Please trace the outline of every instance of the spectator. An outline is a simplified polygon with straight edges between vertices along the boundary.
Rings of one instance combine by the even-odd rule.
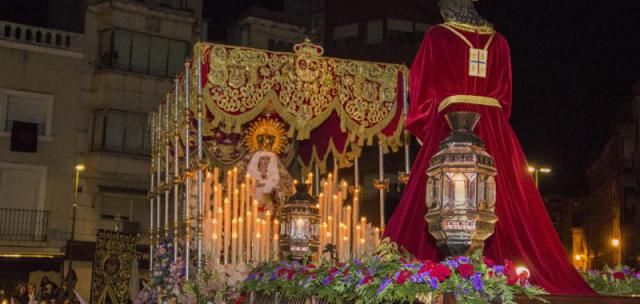
[[[37,304],[38,302],[38,292],[36,285],[33,283],[31,282],[28,284],[27,291],[29,299],[29,304]]]
[[[44,289],[39,300],[42,302],[51,303],[51,302],[55,303],[56,301],[56,294],[55,292],[56,290],[54,286],[54,283],[49,281],[45,284]]]
[[[15,294],[12,297],[11,301],[15,304],[29,304],[29,297],[27,291],[27,286],[26,284],[21,282],[17,286]]]

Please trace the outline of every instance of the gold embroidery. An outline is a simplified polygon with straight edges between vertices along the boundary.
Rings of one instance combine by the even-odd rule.
[[[495,107],[502,108],[498,100],[494,98],[482,96],[472,95],[453,95],[448,97],[441,101],[438,107],[438,112],[440,112],[449,106],[453,104],[458,104],[462,103],[480,105]]]
[[[463,31],[472,32],[483,34],[491,34],[495,33],[495,31],[492,27],[488,26],[477,26],[456,22],[452,22],[451,21],[444,23],[444,24],[456,29]]]
[[[488,49],[492,42],[496,33],[492,31],[491,35],[485,44],[483,49],[479,49],[475,48],[473,44],[462,34],[448,24],[441,24],[442,27],[447,29],[453,33],[469,46],[468,76],[475,77],[486,78],[487,69],[488,61]]]

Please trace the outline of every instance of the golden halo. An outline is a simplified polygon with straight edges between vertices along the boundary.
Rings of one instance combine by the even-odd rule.
[[[245,144],[249,152],[268,150],[276,154],[280,154],[286,146],[288,141],[284,124],[276,120],[267,118],[261,118],[251,123],[245,134]],[[273,141],[270,149],[264,146],[263,142],[265,137],[270,137]]]

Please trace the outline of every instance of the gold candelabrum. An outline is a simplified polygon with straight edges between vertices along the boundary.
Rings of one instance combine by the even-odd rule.
[[[486,152],[483,141],[472,132],[480,118],[479,113],[469,112],[453,112],[445,116],[452,130],[449,136],[441,143],[439,152],[432,157],[426,174],[428,174],[426,202],[428,210],[425,218],[429,226],[429,231],[436,239],[439,248],[448,255],[467,255],[484,248],[484,241],[494,233],[495,224],[498,220],[495,214],[496,190],[495,177],[497,173],[492,157]]]

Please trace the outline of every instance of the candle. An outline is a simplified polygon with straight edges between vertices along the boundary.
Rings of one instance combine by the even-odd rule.
[[[259,232],[258,219],[258,200],[254,199],[253,201],[252,210],[252,227],[254,235],[258,236]],[[257,258],[259,243],[258,239],[257,238],[253,240],[253,260],[258,262]]]
[[[231,204],[228,198],[224,198],[224,215],[223,219],[224,225],[224,247],[222,251],[224,252],[224,264],[228,264],[229,260],[229,254],[231,234],[231,223],[229,220],[231,216]]]
[[[244,246],[243,240],[244,241],[243,218],[241,215],[238,219],[238,257],[239,263],[244,263],[244,256],[243,252]]]
[[[231,220],[232,224],[231,245],[231,263],[236,265],[237,261],[237,255],[238,243],[237,245],[238,239],[237,230],[238,220],[235,218]]]
[[[353,236],[354,244],[354,255],[357,257],[361,255],[360,247],[360,243],[359,241],[361,238],[361,227],[360,225],[356,225],[356,229]]]
[[[215,216],[216,212],[212,212],[214,213],[214,217],[212,221],[212,231],[213,229],[212,236],[212,251],[211,255],[214,263],[218,263],[216,262],[218,242],[217,228],[218,224],[217,219]]]
[[[224,210],[222,206],[220,206],[217,211],[216,218],[217,223],[218,223],[216,231],[216,234],[218,238],[218,242],[217,240],[218,245],[216,249],[216,263],[220,263],[220,257],[221,249],[224,247],[222,231]]]
[[[325,194],[321,193],[318,195],[319,209],[320,219],[322,222],[325,218],[325,212],[324,199],[324,195]]]
[[[237,167],[234,167],[232,171],[233,178],[232,179],[233,182],[232,183],[233,188],[232,191],[235,192],[238,188],[238,171]]]
[[[279,238],[279,221],[276,219],[274,219],[273,224],[273,229],[272,236],[273,234],[272,241],[272,250],[274,254],[273,258],[277,260],[279,255],[279,246],[278,242]]]
[[[258,227],[256,235],[254,249],[255,253],[255,257],[254,258],[258,263],[261,262],[261,250],[262,246],[261,235],[262,228],[261,230],[262,225],[259,224],[259,220],[258,223]]]
[[[351,213],[352,211],[351,206],[347,206],[345,212],[345,217],[346,235],[348,241],[351,237]],[[347,249],[347,256],[350,255],[351,249],[350,251],[350,247],[351,247],[349,242],[345,242],[345,245]]]
[[[252,219],[253,219],[251,210],[248,205],[246,216],[246,237],[245,252],[246,256],[245,259],[247,263],[251,262],[251,229]]]
[[[240,191],[239,210],[239,215],[237,216],[241,217],[244,216],[245,212],[245,208],[246,192],[246,186],[243,182],[240,186]]]
[[[380,243],[380,228],[376,227],[374,233],[374,240],[375,248],[377,249],[379,247]]]
[[[333,241],[333,231],[334,227],[333,222],[333,216],[328,216],[327,226],[328,224],[327,231],[327,242],[331,244],[335,244]]]
[[[271,218],[271,211],[267,209],[266,213],[265,228],[265,233],[264,231],[265,239],[264,238],[265,245],[265,250],[266,254],[265,255],[265,259],[266,261],[270,260],[271,254],[270,246],[269,237],[271,234],[270,228],[272,223]]]
[[[313,181],[313,173],[309,172],[308,175],[306,184],[310,185],[309,186],[309,194],[312,195],[313,195],[313,189],[312,185]]]
[[[331,209],[333,209],[333,219],[335,223],[331,229],[331,233],[337,237],[338,237],[338,228],[340,224],[340,215],[338,214],[340,211],[338,208],[338,195],[334,194]],[[336,242],[335,245],[339,245],[339,242]],[[339,238],[338,239],[334,239],[335,241],[339,240]]]

